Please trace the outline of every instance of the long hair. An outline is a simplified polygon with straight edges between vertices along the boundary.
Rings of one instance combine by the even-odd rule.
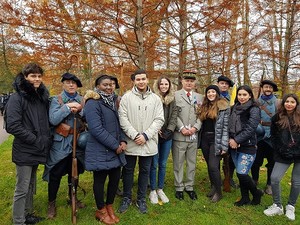
[[[171,82],[169,78],[165,76],[160,76],[157,80],[157,88],[163,97],[164,96],[165,96],[169,94],[172,87],[172,86]],[[169,88],[167,92],[163,94],[161,93],[160,88],[160,84],[162,80],[162,79],[166,79],[167,80],[169,84]]]
[[[217,103],[220,98],[220,96],[217,92],[215,100],[211,101],[207,98],[207,93],[206,93],[202,104],[197,114],[198,114],[199,119],[202,121],[209,118],[212,119],[216,119],[218,114],[218,108]]]
[[[255,100],[253,92],[251,88],[247,85],[243,85],[239,87],[238,86],[236,93],[235,104],[239,102],[238,99],[238,92],[241,90],[245,90],[249,94],[251,98],[248,100],[251,101],[253,105],[258,105],[256,101]]]
[[[278,125],[283,129],[288,129],[289,127],[289,123],[290,123],[292,131],[300,131],[300,114],[299,103],[299,99],[296,94],[290,93],[284,95],[280,106],[278,110],[278,113],[279,119],[277,122]],[[296,107],[292,113],[290,114],[288,114],[288,113],[284,106],[285,103],[289,97],[293,98],[296,102]]]

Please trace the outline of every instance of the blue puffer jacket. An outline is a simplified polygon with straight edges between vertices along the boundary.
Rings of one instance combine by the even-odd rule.
[[[107,104],[101,99],[99,100],[91,99],[86,102],[84,109],[84,113],[86,120],[88,124],[88,128],[90,136],[87,142],[85,153],[85,164],[86,170],[91,171],[107,170],[125,165],[126,163],[125,157],[124,153],[116,154],[116,151],[121,141],[124,140],[124,135],[120,127],[118,115],[117,111]]]

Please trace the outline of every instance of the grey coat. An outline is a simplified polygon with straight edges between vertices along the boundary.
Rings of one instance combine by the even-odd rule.
[[[218,115],[215,126],[215,155],[220,155],[222,150],[223,151],[227,152],[228,150],[229,135],[228,128],[230,113],[230,107],[227,101],[223,98],[222,98],[218,101],[217,105],[219,110]]]

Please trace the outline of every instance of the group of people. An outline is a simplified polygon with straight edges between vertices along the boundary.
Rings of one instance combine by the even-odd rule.
[[[122,213],[127,211],[133,201],[141,213],[147,213],[147,190],[149,184],[150,190],[149,197],[151,204],[166,203],[170,201],[164,190],[167,162],[170,152],[172,153],[175,195],[178,200],[184,200],[185,192],[191,200],[196,200],[198,196],[194,189],[197,153],[199,147],[202,151],[207,167],[211,190],[206,194],[214,204],[222,199],[221,159],[230,154],[230,180],[235,169],[242,197],[234,205],[239,206],[260,204],[264,193],[273,195],[274,204],[263,211],[266,216],[282,215],[284,211],[281,200],[280,181],[289,167],[293,164],[291,192],[285,210],[285,215],[291,220],[295,220],[295,206],[300,190],[300,114],[298,97],[294,94],[286,94],[280,102],[273,93],[278,90],[276,83],[269,80],[262,81],[260,85],[262,93],[256,101],[251,87],[244,85],[238,87],[233,105],[230,104],[229,88],[235,84],[227,77],[222,75],[218,77],[217,85],[209,85],[205,90],[204,96],[195,92],[196,74],[191,71],[184,71],[181,79],[182,89],[175,91],[171,80],[166,76],[159,77],[151,90],[147,72],[140,68],[130,76],[134,86],[121,97],[114,92],[119,86],[117,78],[103,74],[96,78],[94,90],[89,90],[83,98],[77,91],[83,85],[78,77],[70,73],[63,74],[61,80],[63,90],[59,95],[52,97],[50,102],[49,93],[42,81],[43,69],[35,63],[30,63],[17,75],[14,83],[15,93],[11,95],[6,108],[6,131],[14,135],[12,159],[16,166],[16,183],[13,201],[13,224],[34,224],[44,219],[33,214],[33,196],[36,186],[36,173],[39,164],[45,164],[43,179],[48,182],[48,219],[56,218],[56,199],[62,177],[68,173],[69,199],[67,203],[71,204],[72,187],[77,191],[78,183],[72,184],[72,165],[74,133],[80,134],[89,131],[84,145],[76,144],[77,170],[80,175],[86,170],[93,172],[93,189],[96,206],[95,218],[106,224],[116,224],[121,220],[115,213],[113,205],[120,179],[122,179],[123,187],[122,200],[117,212]],[[264,192],[257,188],[259,180],[259,171],[265,157],[268,161],[267,168],[267,184]],[[132,192],[137,161],[139,166],[137,194],[135,202]],[[86,204],[75,198],[77,208],[84,208]],[[107,190],[104,185],[108,176]],[[77,122],[74,128],[74,117]]]

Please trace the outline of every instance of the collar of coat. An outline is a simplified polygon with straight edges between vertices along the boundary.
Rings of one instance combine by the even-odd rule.
[[[228,102],[225,98],[220,98],[217,103],[217,106],[219,110],[225,110],[229,108],[230,108],[230,106]]]
[[[174,93],[175,93],[173,88],[171,86],[171,88],[168,94],[164,97],[162,96],[160,91],[159,91],[157,82],[158,82],[156,79],[153,85],[153,89],[154,93],[158,95],[160,98],[163,104],[168,105],[174,100]]]
[[[36,91],[33,85],[27,81],[22,73],[19,73],[16,77],[14,82],[13,85],[13,86],[17,93],[18,93],[26,99],[32,102],[39,100],[43,102],[48,102],[49,100],[49,93],[44,84],[42,82]]]
[[[132,89],[132,91],[134,94],[139,96],[143,99],[144,99],[152,93],[151,89],[150,89],[148,85],[147,88],[146,92],[143,93],[139,91],[136,87],[135,85]]]

